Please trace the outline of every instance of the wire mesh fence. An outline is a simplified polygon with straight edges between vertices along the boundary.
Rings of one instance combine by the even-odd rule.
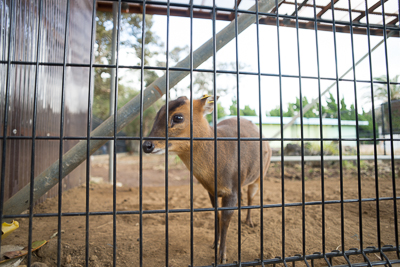
[[[397,114],[399,87],[399,1],[354,1],[350,0],[304,1],[270,0],[204,1],[95,1],[1,0],[0,77],[2,135],[0,215],[3,223],[18,219],[24,224],[19,235],[2,240],[0,244],[24,243],[27,266],[40,259],[52,265],[188,266],[296,266],[393,266],[400,263],[397,182],[399,167],[398,159]],[[130,164],[137,166],[137,183],[127,191],[137,200],[131,201],[119,187],[122,177],[123,161],[117,157],[125,142],[127,150],[137,156]],[[92,156],[108,152],[111,188],[93,187],[91,178],[99,166]],[[164,153],[162,169],[157,178],[164,186],[162,190],[149,191],[145,181],[154,175],[146,166],[153,168],[155,156],[142,153]],[[50,231],[57,232],[53,259],[44,252],[32,252],[34,241]],[[190,171],[186,174],[186,187],[174,187],[172,164],[178,160]],[[70,250],[79,239],[85,253]],[[242,186],[248,185],[248,206],[243,200]],[[83,183],[74,199],[67,194]],[[296,154],[289,154],[289,143],[299,148]],[[33,205],[58,195],[56,201]],[[231,117],[225,118],[224,106],[229,106]],[[92,206],[100,192],[100,208]],[[254,222],[245,215],[252,210]],[[309,160],[319,163],[309,167]],[[71,258],[79,254],[79,262]],[[316,173],[319,178],[307,179]]]

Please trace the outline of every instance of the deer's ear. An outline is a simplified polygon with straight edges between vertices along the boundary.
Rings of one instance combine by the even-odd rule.
[[[204,95],[202,99],[201,97],[201,100],[203,104],[203,114],[204,116],[211,113],[213,111],[214,107],[214,96],[208,95]],[[219,98],[219,96],[217,96],[217,101]]]

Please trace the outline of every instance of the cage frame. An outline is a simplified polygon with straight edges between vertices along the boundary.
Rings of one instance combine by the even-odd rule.
[[[193,67],[193,20],[198,14],[193,10],[198,7],[190,0],[189,5],[172,3],[168,0],[166,4],[166,10],[153,12],[167,12],[167,55],[165,68],[144,66],[144,49],[142,49],[141,66],[121,66],[118,61],[120,30],[117,30],[116,65],[93,64],[93,50],[96,9],[96,2],[106,2],[93,0],[91,36],[90,64],[66,63],[67,42],[64,43],[64,63],[39,62],[40,48],[40,31],[38,31],[38,42],[35,62],[19,61],[11,61],[11,43],[14,24],[10,23],[8,46],[8,60],[0,62],[7,66],[6,99],[5,98],[2,156],[0,219],[29,218],[29,231],[28,266],[31,262],[32,222],[35,217],[58,217],[58,231],[61,232],[61,218],[65,216],[86,216],[86,267],[89,263],[89,216],[113,215],[113,265],[116,266],[116,215],[135,214],[140,216],[140,226],[139,230],[140,240],[140,266],[143,266],[143,214],[165,214],[166,222],[166,265],[169,265],[168,238],[168,213],[190,213],[191,261],[189,266],[193,266],[193,213],[211,211],[215,214],[214,229],[217,229],[218,211],[225,210],[237,210],[239,214],[238,249],[238,263],[218,264],[217,246],[214,251],[215,263],[207,266],[243,266],[275,264],[285,264],[303,261],[308,266],[314,266],[314,260],[323,258],[328,266],[332,266],[332,258],[343,257],[350,266],[392,265],[400,262],[397,202],[400,198],[397,194],[394,164],[395,157],[392,143],[400,140],[393,138],[393,130],[390,126],[390,138],[377,138],[374,125],[374,138],[360,138],[358,128],[356,138],[341,138],[340,112],[338,112],[339,138],[323,139],[322,120],[320,116],[320,138],[307,139],[303,137],[303,127],[301,127],[301,138],[283,138],[283,117],[281,113],[281,138],[263,138],[261,125],[259,138],[193,138],[193,94],[192,81],[194,72],[211,72],[214,77],[214,97],[216,97],[216,77],[218,73],[226,73],[235,74],[237,78],[237,107],[239,111],[239,74],[257,75],[259,87],[259,107],[261,115],[261,76],[290,77],[299,78],[299,86],[300,100],[302,95],[301,84],[301,65],[300,52],[298,55],[299,75],[282,75],[279,58],[279,75],[263,74],[260,69],[259,24],[275,23],[277,28],[278,46],[278,55],[280,59],[279,27],[294,25],[281,23],[279,19],[294,19],[297,36],[297,49],[299,53],[299,30],[301,26],[298,20],[308,20],[315,32],[316,38],[320,29],[318,23],[327,22],[317,17],[315,0],[313,5],[314,19],[298,17],[298,10],[308,5],[305,0],[300,4],[295,0],[295,14],[290,16],[286,15],[259,12],[257,4],[255,13],[238,9],[241,0],[236,1],[233,9],[218,8],[214,0],[212,8],[200,6],[204,9],[210,9],[213,22],[213,70],[204,70]],[[214,141],[214,152],[215,188],[217,188],[217,140],[229,140],[238,143],[238,161],[240,169],[240,143],[248,141],[280,141],[282,152],[284,140],[300,141],[303,148],[305,140],[321,141],[321,152],[323,151],[323,141],[329,140],[338,141],[341,148],[342,141],[357,141],[358,199],[343,199],[343,160],[342,149],[339,149],[340,175],[340,200],[326,201],[322,192],[322,201],[306,202],[304,191],[304,166],[302,170],[302,201],[295,203],[285,203],[284,195],[284,167],[285,157],[281,152],[282,184],[282,203],[265,205],[263,201],[263,190],[260,190],[260,205],[244,206],[238,201],[238,207],[230,208],[219,207],[211,208],[193,208],[193,167],[190,172],[190,195],[191,201],[189,209],[168,209],[168,151],[165,155],[166,166],[165,173],[165,210],[143,210],[143,169],[142,153],[140,149],[139,210],[131,211],[116,211],[116,165],[113,166],[113,212],[90,212],[89,205],[90,149],[91,140],[113,140],[115,152],[117,140],[136,140],[141,142],[156,139],[143,136],[144,87],[143,76],[146,69],[166,70],[166,103],[169,103],[169,70],[188,71],[190,76],[190,94],[191,136],[187,138],[172,138],[167,135],[163,138],[168,146],[168,140],[188,140],[191,145],[191,157],[193,157],[193,141],[205,140]],[[34,192],[35,140],[60,140],[59,161],[63,160],[63,140],[86,140],[86,211],[62,213],[62,185],[63,169],[60,163],[58,170],[59,184],[58,213],[33,214],[33,205],[30,205],[28,214],[14,215],[5,215],[3,203],[6,159],[6,142],[11,139],[32,139],[31,158],[32,158],[30,192]],[[117,105],[118,97],[114,98],[113,137],[100,136],[91,137],[91,90],[88,90],[87,137],[70,137],[64,136],[63,116],[65,100],[64,84],[66,67],[88,67],[91,74],[93,68],[102,66],[116,69],[115,96],[118,96],[118,68],[137,69],[141,71],[140,110],[140,137],[117,137],[118,128],[116,122],[118,118]],[[33,121],[37,119],[36,109],[39,66],[59,66],[63,68],[62,92],[60,130],[60,137],[46,137],[36,136],[36,125],[33,123],[32,137],[17,137],[7,136],[8,106],[10,91],[10,66],[15,64],[36,66]],[[249,262],[241,262],[241,230],[240,211],[248,209],[259,209],[262,220],[264,209],[272,208],[282,208],[282,221],[285,222],[285,207],[302,207],[303,254],[290,257],[285,257],[285,236],[282,234],[282,257],[273,259],[263,259],[263,227],[261,223],[261,259]],[[349,32],[352,39],[357,32],[354,27],[366,27],[367,31],[369,52],[370,80],[371,92],[373,87],[370,36],[380,31],[384,38],[387,82],[389,78],[387,36],[390,31],[400,32],[400,27],[393,25],[399,21],[399,16],[385,25],[384,0],[369,8],[365,5],[364,17],[368,20],[366,24],[359,23],[359,17],[347,23],[335,21],[332,7],[339,0],[331,0],[330,4],[322,8],[332,12],[332,23],[335,47],[337,101],[339,101],[339,81],[346,80],[339,78],[337,60],[336,33],[349,26]],[[360,249],[345,249],[344,232],[344,217],[343,212],[345,203],[359,203],[359,220],[362,225],[362,206],[363,202],[375,202],[377,209],[378,248],[372,247],[362,248],[362,227],[360,227]],[[173,7],[184,7],[189,9],[190,25],[190,68],[170,67],[168,62],[169,36],[169,18],[177,12]],[[217,11],[228,11],[234,14],[236,49],[236,71],[218,71],[216,67],[216,56],[217,50],[215,25],[218,18]],[[258,69],[256,73],[239,71],[238,60],[238,13],[251,14],[256,16]],[[305,206],[321,205],[323,216],[323,251],[305,256]],[[375,145],[374,150],[376,198],[362,198],[361,190],[359,141],[373,141]],[[390,158],[392,169],[392,179],[393,197],[379,197],[376,143],[382,140],[391,142]],[[335,250],[331,252],[325,252],[325,205],[341,204],[341,234],[343,251]],[[380,246],[380,234],[379,205],[381,201],[393,201],[395,226],[395,245]],[[143,18],[152,11],[147,4],[165,6],[163,2],[131,0],[124,1],[118,0],[118,26],[121,22],[121,10],[122,2],[132,5],[142,4],[142,14]],[[381,14],[383,19],[383,26],[369,25],[368,14],[381,6],[383,10]],[[354,93],[357,94],[354,49],[354,45],[352,40],[352,57],[353,79],[348,80],[354,82]],[[70,0],[67,0],[64,40],[67,36],[69,22]],[[366,262],[352,265],[348,257],[354,255],[362,255]],[[318,74],[317,79],[319,86],[319,102],[321,102],[318,44],[318,37],[316,39]],[[371,262],[366,255],[371,253],[379,253],[382,257],[381,261]],[[61,237],[58,241],[57,265],[61,267]],[[390,260],[384,253],[396,250],[398,260]],[[388,101],[388,109],[389,125],[392,125],[391,101]],[[43,0],[39,0],[39,29],[41,24],[42,6]],[[260,15],[275,18],[273,22],[259,20]],[[280,3],[274,1],[278,11],[280,5],[291,3],[284,0]],[[321,153],[321,169],[323,178],[324,155]],[[145,30],[142,26],[142,46],[144,48]],[[282,89],[280,81],[280,106],[282,111]],[[302,167],[306,160],[302,149],[301,158]],[[303,110],[301,100],[300,118],[302,126]],[[240,136],[240,115],[238,115],[238,136]],[[34,203],[33,193],[29,193],[30,203]],[[321,178],[321,189],[324,193],[324,182]],[[374,102],[372,102],[373,117],[375,117]],[[282,232],[285,233],[285,223],[282,223]],[[214,127],[214,136],[217,136],[217,127]],[[348,11],[350,18],[352,12],[351,7]],[[217,110],[216,101],[214,101],[214,110]],[[12,9],[16,5],[11,5],[11,15],[13,15]],[[218,120],[214,112],[214,121]],[[88,79],[90,88],[92,80]],[[357,107],[357,96],[354,101]],[[113,159],[116,163],[116,152]],[[216,195],[214,203],[218,203]],[[263,172],[261,163],[260,174]],[[390,99],[390,89],[387,97]]]

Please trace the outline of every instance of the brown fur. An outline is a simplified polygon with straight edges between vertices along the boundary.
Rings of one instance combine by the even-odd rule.
[[[238,140],[225,141],[219,140],[217,144],[217,196],[222,198],[222,206],[237,206],[238,191],[242,187],[248,185],[248,204],[252,205],[252,200],[260,188],[260,141],[240,141],[240,187],[238,180]],[[214,167],[214,141],[205,141],[193,140],[193,174],[209,193],[211,201],[214,207],[213,199],[215,195],[214,180],[215,176]],[[190,137],[190,101],[185,97],[181,97],[176,100],[170,102],[169,107],[168,121],[169,125],[168,129],[169,137]],[[193,101],[193,137],[214,137],[214,128],[210,126],[204,116],[205,111],[212,111],[212,101],[206,98]],[[169,140],[169,152],[176,152],[188,169],[190,169],[190,140]],[[219,232],[221,243],[219,255],[222,262],[226,261],[226,248],[225,243],[227,230],[233,211],[223,211],[220,221]],[[237,138],[237,118],[232,118],[220,122],[217,126],[217,137],[228,137]],[[155,137],[165,137],[166,109],[164,105],[158,113],[150,136]],[[260,138],[260,134],[256,126],[248,120],[240,118],[240,137]],[[268,142],[263,141],[263,177],[265,176],[270,164],[271,150]],[[177,114],[184,116],[184,122],[177,124],[171,123],[172,117]],[[152,141],[155,148],[165,148],[165,141]],[[249,208],[246,223],[253,227]]]

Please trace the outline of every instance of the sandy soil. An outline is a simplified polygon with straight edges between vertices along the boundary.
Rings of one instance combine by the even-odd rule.
[[[165,213],[143,215],[143,266],[166,266],[166,233],[168,229],[168,266],[189,266],[191,257],[190,222],[190,213],[168,213],[168,228]],[[169,177],[168,197],[165,196],[165,171],[164,156],[150,156],[143,159],[143,209],[147,211],[152,210],[165,210],[167,199],[169,209],[190,209],[190,180],[189,173],[183,164],[173,156],[169,157]],[[322,238],[322,205],[305,206],[305,247],[302,242],[303,235],[302,228],[302,206],[285,208],[284,252],[286,257],[304,253],[309,254],[323,251]],[[113,215],[94,215],[89,218],[89,266],[112,266],[113,256]],[[116,260],[118,266],[139,266],[140,252],[139,215],[116,215],[116,231],[117,247]],[[117,159],[117,179],[123,186],[116,188],[116,210],[121,211],[134,211],[139,209],[138,157],[125,155]],[[62,216],[62,266],[85,266],[85,239],[86,231],[85,216]],[[212,246],[214,235],[214,211],[194,212],[193,231],[194,266],[209,265],[215,261]],[[264,208],[263,226],[264,258],[272,258],[283,255],[282,247],[282,207]],[[252,215],[255,227],[251,228],[244,224],[246,212],[241,212],[241,261],[252,261],[260,257],[260,210],[253,210]],[[341,250],[341,204],[327,204],[325,209],[326,243],[326,252],[336,249]],[[360,248],[359,203],[344,204],[344,231],[345,249]],[[113,187],[105,183],[90,183],[90,212],[113,211]],[[301,165],[285,166],[284,183],[285,203],[297,203],[302,201]],[[364,246],[378,246],[377,239],[376,201],[362,203],[362,227]],[[264,181],[264,204],[282,204],[282,184],[280,164],[272,164],[267,177]],[[381,245],[395,244],[393,201],[379,201],[380,211]],[[304,170],[305,180],[305,202],[321,201],[321,169],[306,165]],[[63,212],[85,212],[86,207],[85,196],[85,185],[63,192],[62,207]],[[335,164],[325,164],[325,200],[340,200],[339,167]],[[57,217],[35,217],[33,221],[33,240],[49,239],[57,230]],[[373,163],[363,162],[361,173],[361,186],[362,198],[375,198],[376,194]],[[358,187],[357,170],[350,162],[344,170],[344,199],[358,199]],[[392,197],[393,193],[390,164],[379,161],[379,197]],[[50,266],[55,266],[57,257],[57,236],[37,252],[33,253],[33,262],[43,262]],[[238,213],[235,212],[228,233],[228,262],[238,261]],[[29,219],[19,219],[21,227],[1,243],[5,245],[10,244],[27,246]],[[206,190],[194,180],[193,195],[194,208],[211,207]],[[108,173],[107,158],[101,156],[92,158],[91,176],[106,179]],[[58,198],[47,200],[34,208],[34,213],[57,213]],[[350,258],[353,263],[363,261],[358,255]],[[344,263],[342,258],[332,260],[335,265]],[[370,260],[377,261],[379,255],[369,254]],[[315,266],[327,266],[323,261],[316,261]],[[398,177],[400,165],[396,164],[396,177]],[[397,196],[399,193],[399,182],[396,178]],[[390,258],[396,257],[393,253],[387,253]],[[260,197],[258,193],[256,203],[260,204]],[[303,262],[295,266],[305,266]],[[247,202],[244,189],[244,201]]]

